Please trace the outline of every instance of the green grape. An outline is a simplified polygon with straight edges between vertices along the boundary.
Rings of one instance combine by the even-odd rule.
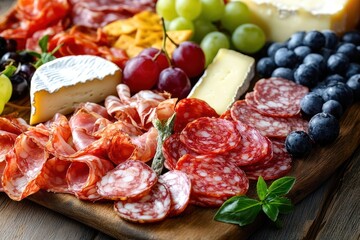
[[[166,20],[170,21],[171,20],[172,20],[179,16],[178,15],[175,8],[175,1],[177,0],[158,0],[156,4],[156,12]]]
[[[3,99],[4,103],[6,103],[10,100],[12,93],[12,84],[10,80],[6,75],[2,74],[0,76],[0,97],[2,101]]]
[[[167,30],[190,30],[194,31],[194,26],[192,22],[182,17],[177,17],[179,18],[176,18],[169,23],[169,29]]]
[[[176,0],[176,6],[175,4],[177,14],[182,17],[187,19],[191,21],[195,19],[200,15],[201,11],[201,0]]]
[[[203,38],[209,33],[217,30],[216,26],[212,23],[206,20],[202,19],[196,19],[193,23],[195,28],[194,33],[192,40],[198,43],[200,43]]]
[[[231,32],[233,32],[236,28],[242,24],[249,23],[251,20],[251,13],[248,7],[245,3],[238,1],[234,2],[230,2],[225,5],[225,10],[223,15],[221,19],[221,25],[226,29]]]
[[[225,4],[223,0],[201,0],[202,6],[202,10],[200,16],[201,19],[207,20],[212,22],[213,21],[217,21],[221,19],[223,15],[225,7]]]
[[[208,66],[213,60],[217,53],[219,49],[224,48],[229,48],[230,44],[228,38],[224,33],[216,31],[217,32],[212,32],[207,34],[202,40],[200,45],[204,52],[206,61],[206,66]]]
[[[254,24],[248,23],[250,24],[244,24],[235,29],[235,31],[233,32],[231,40],[235,48],[236,49],[244,53],[250,53],[248,54],[254,53],[260,50],[265,44],[266,40],[266,36],[264,32],[261,28]]]

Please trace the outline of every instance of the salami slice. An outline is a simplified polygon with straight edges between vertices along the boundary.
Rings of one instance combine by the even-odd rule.
[[[174,131],[177,132],[181,132],[189,122],[191,122],[201,117],[219,117],[219,116],[213,108],[204,101],[200,99],[194,98],[187,98],[180,100],[176,105],[175,109],[176,115],[176,117],[174,125]]]
[[[119,201],[115,202],[114,207],[118,215],[122,218],[129,221],[134,222],[144,223],[161,221],[166,217],[170,210],[171,206],[171,201],[170,192],[164,184],[157,182],[153,187],[149,193],[142,198],[137,201],[130,201],[132,200],[124,201]]]
[[[180,214],[184,211],[187,206],[189,202],[191,190],[191,182],[189,178],[186,173],[176,170],[167,172],[159,177],[159,182],[164,184],[170,192],[171,200],[171,206],[170,211],[168,215],[171,216],[175,216]]]
[[[185,146],[180,140],[180,134],[178,133],[174,133],[164,141],[162,149],[165,160],[164,165],[168,170],[174,170],[176,166],[177,161],[184,155],[187,154],[197,155],[198,154]]]
[[[283,141],[272,140],[273,146],[273,156],[271,160],[257,165],[243,167],[243,169],[246,173],[248,178],[252,180],[257,180],[260,175],[266,180],[273,180],[281,177],[286,175],[291,169],[291,165],[292,161],[291,156],[287,152]]]
[[[156,174],[149,166],[142,162],[137,160],[128,160],[118,165],[112,170],[107,173],[97,184],[97,191],[103,198],[115,200],[138,199],[148,194],[152,187],[154,186],[158,179]]]
[[[201,154],[205,154],[222,153],[230,150],[234,148],[239,144],[241,140],[241,136],[234,122],[225,119],[217,118],[202,117],[193,121],[186,126],[183,130],[180,135],[180,141],[186,145],[189,148],[194,151]]]
[[[178,162],[176,168],[186,173],[191,180],[192,188],[192,196],[200,196],[221,198],[227,198],[236,195],[241,195],[247,192],[249,185],[248,179],[242,170],[229,161],[224,161],[224,159],[215,155],[205,155],[193,156],[186,153]]]
[[[217,208],[221,206],[228,198],[226,197],[221,198],[217,197],[205,196],[196,195],[192,195],[191,199],[190,200],[190,204],[191,204],[202,207],[211,208]]]
[[[267,79],[262,79],[257,82],[254,87],[254,99],[257,104],[256,108],[262,112],[271,116],[276,116],[287,117],[294,116],[300,113],[300,100],[310,91],[307,87],[297,84],[289,80],[284,79],[280,78],[271,78]]]
[[[266,116],[259,113],[247,104],[245,100],[240,100],[235,102],[231,108],[231,115],[234,120],[238,120],[255,128],[259,130],[261,134],[267,137],[284,138],[291,132],[291,127],[290,129],[289,121],[285,118]]]
[[[270,140],[262,135],[258,130],[248,125],[244,124],[237,120],[237,127],[242,137],[241,143],[235,148],[225,153],[218,155],[225,159],[232,162],[237,166],[244,166],[248,165],[255,164],[260,161],[272,154],[272,144]]]

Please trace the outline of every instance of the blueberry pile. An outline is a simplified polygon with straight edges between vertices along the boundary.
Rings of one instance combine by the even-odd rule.
[[[312,142],[317,144],[324,145],[333,142],[339,134],[339,120],[347,108],[355,101],[360,99],[360,32],[356,31],[351,31],[346,33],[341,37],[329,30],[322,31],[296,32],[285,42],[279,42],[271,43],[267,49],[267,55],[257,61],[257,71],[260,76],[265,78],[274,77],[279,77],[287,79],[308,87],[311,91],[301,100],[301,111],[303,116],[309,120],[309,131],[308,136],[302,132],[295,132],[290,134],[286,141],[287,150],[295,156],[299,156],[304,155],[310,151],[312,145],[308,144],[309,135]]]
[[[12,83],[13,89],[11,100],[15,100],[23,98],[29,94],[30,80],[36,69],[33,64],[35,62],[35,58],[26,51],[17,51],[17,44],[15,40],[11,39],[6,39],[0,36],[0,72],[4,70],[8,65],[12,65],[18,68],[17,69],[14,74],[10,77]]]

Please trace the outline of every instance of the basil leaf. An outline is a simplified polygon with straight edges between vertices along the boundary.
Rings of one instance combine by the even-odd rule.
[[[41,54],[37,52],[33,51],[32,51],[25,50],[21,52],[25,52],[29,54],[34,57],[39,58],[41,58]]]
[[[294,209],[294,205],[291,202],[291,200],[285,197],[277,197],[272,199],[268,202],[268,203],[274,206],[276,206],[281,214],[285,214],[290,212]]]
[[[295,183],[295,178],[293,177],[287,176],[276,180],[269,186],[268,190],[268,194],[272,194],[274,195],[281,196],[287,194],[291,189]]]
[[[41,52],[46,53],[48,49],[49,35],[45,35],[39,40],[39,44],[41,51]]]
[[[254,221],[261,209],[261,202],[254,199],[249,198],[245,196],[235,196],[224,202],[224,203],[217,212],[214,218],[214,220],[223,222],[228,223],[238,224],[242,226],[252,223]]]
[[[267,187],[266,183],[262,177],[263,176],[259,176],[257,183],[256,190],[257,188],[257,194],[260,201],[264,200],[267,194]]]
[[[278,207],[269,203],[265,202],[264,204],[263,202],[262,208],[263,212],[274,222],[276,221],[279,214],[279,209],[277,208]]]

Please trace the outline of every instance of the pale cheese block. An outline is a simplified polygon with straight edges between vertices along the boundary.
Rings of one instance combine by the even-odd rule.
[[[35,124],[49,120],[57,113],[68,114],[74,111],[79,103],[88,102],[92,102],[97,103],[103,101],[107,96],[116,94],[116,86],[121,82],[122,76],[122,71],[117,65],[101,57],[86,55],[70,56],[59,58],[44,64],[37,69],[32,77],[30,93],[31,109],[30,124]]]
[[[288,39],[293,32],[300,31],[323,30],[327,29],[332,30],[339,34],[340,34],[355,28],[359,22],[360,16],[360,0],[240,0],[243,2],[250,8],[253,16],[253,21],[264,30],[269,40],[282,42]]]
[[[229,49],[220,49],[215,57],[197,83],[189,94],[187,98],[196,98],[204,100],[220,114],[224,113],[228,108],[248,90],[251,81],[254,77],[255,73],[255,60],[251,57]]]

